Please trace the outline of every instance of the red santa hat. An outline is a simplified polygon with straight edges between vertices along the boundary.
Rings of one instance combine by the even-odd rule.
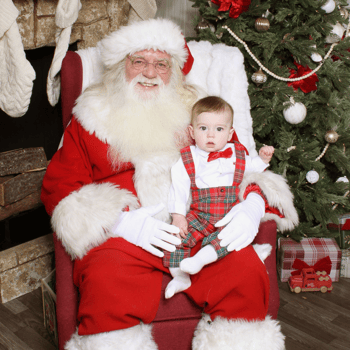
[[[179,26],[173,22],[166,19],[159,18],[136,22],[126,26],[122,27],[105,38],[98,43],[103,63],[108,67],[114,65],[122,60],[128,55],[140,51],[153,49],[162,51],[171,55],[179,64],[184,74],[187,74],[191,69],[193,62],[193,58],[189,50],[184,37]]]

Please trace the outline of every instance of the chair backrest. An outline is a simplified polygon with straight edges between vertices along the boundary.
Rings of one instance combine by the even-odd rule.
[[[216,95],[221,97],[231,104],[234,110],[234,126],[240,142],[245,146],[251,156],[257,156],[255,142],[253,138],[252,119],[250,113],[250,102],[248,94],[248,82],[244,66],[244,57],[238,48],[224,45],[225,44],[212,44],[206,41],[190,41],[188,46],[194,59],[194,63],[190,72],[186,77],[188,83],[198,86],[210,95]],[[94,47],[73,52],[68,52],[62,64],[61,77],[63,85],[61,86],[62,94],[62,110],[64,127],[66,126],[71,116],[71,111],[78,96],[83,91],[90,85],[102,80],[103,66],[98,48]]]

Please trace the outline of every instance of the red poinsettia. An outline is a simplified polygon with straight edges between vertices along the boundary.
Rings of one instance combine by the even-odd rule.
[[[288,83],[288,86],[293,86],[293,87],[295,91],[299,88],[305,93],[309,93],[309,92],[317,90],[316,82],[320,81],[319,80],[316,74],[316,72],[309,77],[308,78],[297,81],[291,82]],[[293,69],[289,68],[291,74],[288,78],[298,78],[303,76],[306,75],[312,71],[308,66],[305,67],[295,62],[294,63],[297,68],[297,71]]]
[[[232,18],[238,18],[239,16],[242,12],[246,12],[249,8],[251,1],[252,0],[210,0],[216,5],[220,6],[218,10],[219,11],[226,11],[230,10],[228,15]]]

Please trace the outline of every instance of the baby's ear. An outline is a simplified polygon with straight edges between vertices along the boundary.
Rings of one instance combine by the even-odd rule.
[[[232,138],[234,131],[236,130],[232,127],[230,130],[228,137],[228,141],[230,141]]]
[[[188,124],[188,129],[191,137],[192,137],[193,140],[194,138],[194,129],[191,123],[189,126]]]

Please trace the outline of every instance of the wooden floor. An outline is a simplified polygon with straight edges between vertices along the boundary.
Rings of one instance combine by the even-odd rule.
[[[280,289],[280,300],[281,304],[278,318],[282,327],[282,331],[286,337],[286,350],[350,350],[350,279],[344,278],[334,284],[334,289],[331,293],[312,292],[296,294],[290,292],[287,283],[279,283]],[[42,309],[41,288],[5,304],[0,304],[0,350],[55,350],[54,344],[44,327]]]
[[[333,291],[323,294],[320,292],[306,292],[298,294],[291,293],[287,284],[279,281],[280,299],[280,306],[278,318],[282,327],[282,331],[286,336],[286,350],[304,350],[308,349],[327,350],[350,350],[350,278],[341,278],[339,282],[333,283]]]
[[[44,326],[42,296],[41,287],[32,292],[4,304],[0,304],[0,350],[56,350],[54,343],[47,332]]]

